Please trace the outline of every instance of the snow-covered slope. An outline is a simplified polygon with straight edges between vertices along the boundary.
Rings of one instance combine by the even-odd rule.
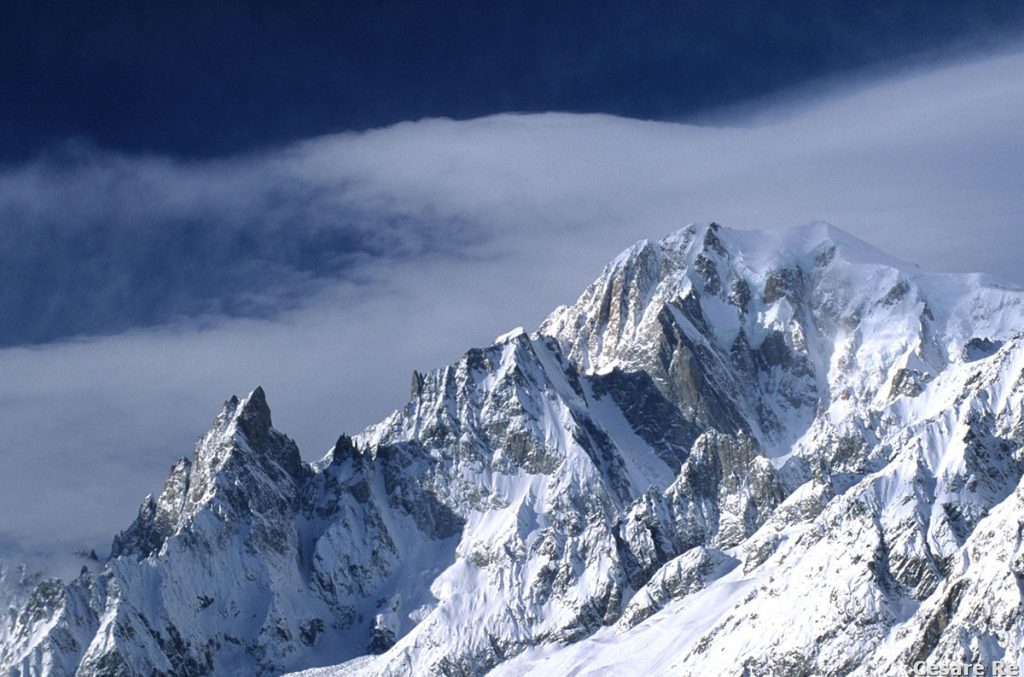
[[[336,664],[309,674],[422,675],[639,673],[789,675],[906,674],[914,661],[1021,661],[1024,509],[1024,293],[977,276],[929,275],[822,223],[782,232],[743,232],[697,223],[657,242],[641,241],[615,259],[573,305],[557,309],[534,334],[514,331],[448,367],[413,376],[410,401],[384,421],[351,438],[343,436],[320,462],[303,465],[293,442],[273,428],[262,389],[228,403],[190,458],[175,465],[161,495],[145,499],[135,522],[117,538],[106,566],[67,582],[27,580],[25,573],[2,572],[0,586],[10,612],[0,620],[0,668],[12,674],[266,674]]]

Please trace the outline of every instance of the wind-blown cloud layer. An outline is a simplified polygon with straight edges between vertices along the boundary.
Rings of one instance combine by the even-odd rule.
[[[188,452],[227,396],[264,384],[279,428],[296,438],[307,459],[317,457],[343,431],[357,431],[405,402],[410,371],[443,365],[515,325],[535,326],[555,305],[571,301],[614,254],[641,237],[658,237],[692,220],[715,220],[728,226],[770,228],[826,219],[889,252],[935,270],[980,270],[1022,284],[1020,231],[1024,223],[1024,52],[1013,52],[829,89],[760,110],[729,126],[693,126],[592,115],[504,115],[463,122],[430,119],[363,133],[318,138],[270,153],[193,163],[75,149],[0,173],[0,315],[0,515],[0,549],[24,554],[77,547],[105,548],[111,532],[128,524],[142,495],[157,490],[172,461]]]

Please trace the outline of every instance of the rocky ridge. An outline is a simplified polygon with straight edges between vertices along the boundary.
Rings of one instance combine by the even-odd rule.
[[[470,350],[456,365],[414,375],[408,405],[354,437],[342,436],[321,461],[305,465],[292,441],[274,429],[263,390],[229,400],[191,456],[175,465],[161,494],[145,499],[134,523],[114,539],[110,560],[70,581],[34,581],[12,569],[0,574],[7,613],[0,622],[0,668],[13,675],[274,674],[319,665],[340,665],[319,674],[527,674],[624,668],[655,673],[784,675],[907,674],[913,662],[1020,660],[1024,442],[1024,293],[980,277],[924,274],[823,223],[778,233],[742,232],[696,223],[660,241],[641,241],[615,259],[573,305],[556,309],[536,333],[512,332],[488,348]]]

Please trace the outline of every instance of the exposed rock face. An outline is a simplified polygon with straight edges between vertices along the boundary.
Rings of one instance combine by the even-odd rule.
[[[663,565],[632,598],[616,625],[616,630],[625,631],[637,625],[665,607],[669,602],[681,599],[705,588],[709,581],[721,577],[737,564],[736,560],[719,550],[709,549],[702,546],[696,546]]]
[[[633,673],[792,675],[905,674],[914,661],[1020,660],[1024,623],[1021,618],[1024,444],[1024,293],[965,277],[927,276],[823,224],[778,234],[733,232],[713,224],[691,226],[659,242],[642,241],[615,259],[574,305],[556,310],[535,334],[515,332],[443,369],[414,373],[407,405],[357,436],[343,435],[321,461],[304,465],[292,440],[274,429],[263,390],[229,400],[190,458],[175,464],[159,497],[146,497],[133,524],[114,539],[110,560],[72,581],[38,580],[18,569],[0,569],[0,594],[10,611],[0,619],[0,669],[16,675],[269,674],[356,659],[338,673],[384,675],[569,673],[598,668]]]

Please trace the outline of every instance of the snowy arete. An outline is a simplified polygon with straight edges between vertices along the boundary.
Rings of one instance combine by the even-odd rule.
[[[305,675],[662,674],[685,675],[933,675],[950,666],[982,666],[983,674],[1010,674],[1024,666],[1021,600],[1024,587],[1024,292],[977,275],[930,275],[822,223],[781,232],[745,232],[696,223],[660,241],[641,241],[616,258],[572,306],[559,308],[533,333],[515,330],[443,369],[413,374],[410,401],[385,420],[352,437],[342,436],[320,461],[305,465],[293,441],[274,429],[263,390],[229,400],[190,457],[175,465],[160,495],[144,499],[136,520],[114,539],[110,558],[72,580],[41,579],[22,568],[0,568],[0,672],[11,675],[268,675],[308,669]]]

